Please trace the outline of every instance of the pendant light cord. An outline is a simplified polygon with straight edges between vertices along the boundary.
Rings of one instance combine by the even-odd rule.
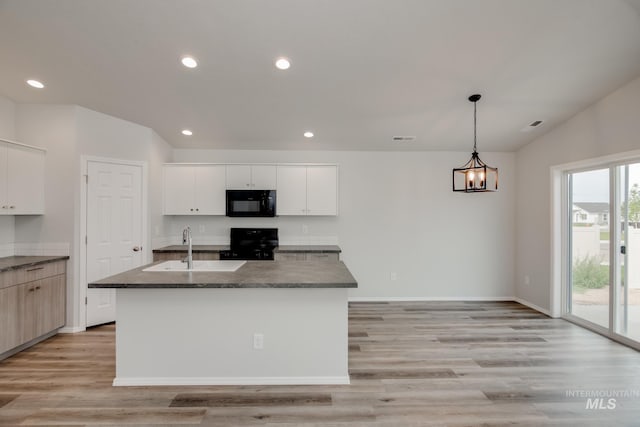
[[[477,126],[477,117],[476,107],[477,101],[472,102],[474,103],[474,148],[473,150],[475,154],[477,151],[477,138],[476,134]]]

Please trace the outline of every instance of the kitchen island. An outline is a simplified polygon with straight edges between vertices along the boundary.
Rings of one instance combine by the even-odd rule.
[[[89,284],[90,288],[115,288],[117,301],[116,336],[116,386],[246,384],[348,384],[348,288],[357,288],[357,283],[343,262],[331,263],[316,261],[292,262],[268,261],[248,261],[235,272],[144,271],[148,265]]]

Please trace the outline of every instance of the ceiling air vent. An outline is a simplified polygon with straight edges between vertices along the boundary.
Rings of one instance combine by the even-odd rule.
[[[542,120],[538,120],[534,121],[520,130],[523,132],[528,132],[534,130],[535,128],[540,126],[543,122]]]
[[[412,142],[416,140],[416,136],[393,136],[392,139],[393,142]]]

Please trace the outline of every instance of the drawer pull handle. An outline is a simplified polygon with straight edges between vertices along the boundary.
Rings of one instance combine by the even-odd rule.
[[[44,267],[35,267],[37,268],[28,269],[25,271],[30,272],[44,269]]]
[[[37,287],[34,289],[38,290],[42,287],[38,286],[35,286]]]
[[[28,292],[33,292],[36,290],[34,288],[30,288]]]

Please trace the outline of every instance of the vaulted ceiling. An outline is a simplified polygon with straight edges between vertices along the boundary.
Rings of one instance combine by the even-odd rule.
[[[640,74],[640,0],[107,0],[0,0],[0,93],[20,103],[76,104],[152,128],[173,146],[183,148],[383,150],[470,150],[473,142],[473,106],[466,98],[475,92],[484,95],[478,103],[478,146],[481,151],[514,151]],[[198,59],[198,68],[186,69],[179,60],[187,54]],[[280,56],[288,57],[292,66],[284,72],[273,65]],[[38,90],[24,84],[27,79],[41,80],[46,88]],[[392,142],[393,136],[415,136],[414,142]],[[535,129],[527,126],[538,119],[544,122]],[[181,135],[183,128],[194,131],[191,137]],[[304,138],[304,131],[313,131],[314,138]]]

